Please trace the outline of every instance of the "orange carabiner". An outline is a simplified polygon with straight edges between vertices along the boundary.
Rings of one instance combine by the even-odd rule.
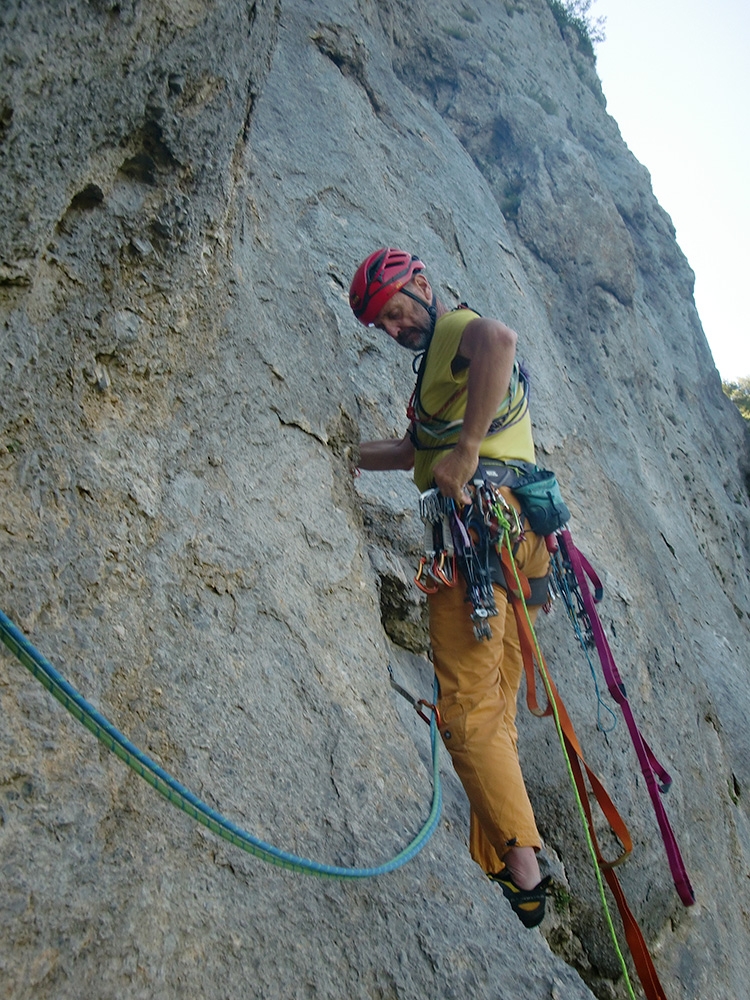
[[[428,557],[425,555],[420,558],[419,567],[416,575],[414,578],[414,582],[421,591],[427,594],[433,594],[437,592],[438,586],[437,582],[431,583],[421,582],[425,579],[430,579],[430,575],[427,566]]]
[[[442,725],[442,722],[439,710],[436,704],[431,703],[423,699],[419,699],[414,706],[417,712],[423,720],[429,724],[431,720],[425,712],[421,710],[420,706],[423,706],[431,711],[435,716],[436,724],[439,729]]]

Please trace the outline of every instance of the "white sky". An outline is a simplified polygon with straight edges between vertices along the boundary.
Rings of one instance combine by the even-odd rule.
[[[695,300],[719,372],[726,381],[750,375],[750,329],[747,300],[750,289],[750,97],[750,0],[595,0],[589,13],[591,20],[604,15],[606,40],[596,45],[597,65],[608,107],[631,151],[650,172],[655,195],[675,225],[678,242],[696,275]]]

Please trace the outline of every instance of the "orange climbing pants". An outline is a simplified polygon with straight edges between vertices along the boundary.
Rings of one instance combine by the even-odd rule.
[[[514,613],[503,588],[494,586],[498,615],[490,619],[492,638],[479,641],[474,637],[470,606],[465,600],[465,582],[460,576],[456,587],[442,587],[429,597],[430,632],[434,666],[439,685],[440,732],[471,805],[470,848],[472,857],[487,873],[503,870],[502,857],[511,846],[540,848],[541,842],[522,774],[517,751],[516,707],[523,666]],[[547,575],[549,558],[544,539],[529,531],[516,552],[516,563],[529,579]],[[539,608],[529,608],[533,619]]]

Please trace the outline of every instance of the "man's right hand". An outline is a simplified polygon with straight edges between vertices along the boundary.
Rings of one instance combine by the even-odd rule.
[[[471,502],[471,498],[466,488],[478,465],[478,455],[457,446],[436,464],[433,470],[433,477],[436,485],[443,496],[452,499],[461,506]]]

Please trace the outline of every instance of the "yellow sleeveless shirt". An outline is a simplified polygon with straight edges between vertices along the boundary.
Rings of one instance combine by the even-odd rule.
[[[412,402],[413,417],[412,440],[415,446],[414,481],[421,492],[433,486],[432,471],[437,462],[454,447],[458,439],[465,410],[469,370],[468,365],[454,374],[452,364],[457,355],[464,327],[479,314],[467,309],[457,309],[440,317],[437,321],[432,339],[421,367]],[[530,416],[528,411],[526,382],[516,361],[509,393],[501,405],[489,434],[484,440],[480,449],[480,457],[502,460],[518,460],[534,463],[535,457]]]

